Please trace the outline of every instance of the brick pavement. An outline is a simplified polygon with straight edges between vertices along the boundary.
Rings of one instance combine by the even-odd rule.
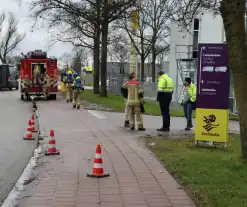
[[[41,157],[40,162],[44,164],[37,168],[39,172],[39,180],[31,189],[32,195],[20,206],[29,207],[100,207],[195,207],[195,205],[185,192],[150,152],[137,142],[134,136],[130,133],[120,129],[120,127],[110,123],[104,119],[98,119],[84,110],[78,111],[72,110],[70,104],[66,104],[60,101],[54,102],[39,102],[39,109],[42,122],[42,126],[45,135],[49,135],[49,130],[54,128],[57,147],[62,154],[58,156]],[[86,177],[86,174],[92,170],[93,159],[95,154],[95,147],[98,142],[102,145],[102,150],[105,172],[110,173],[110,177],[98,179]]]

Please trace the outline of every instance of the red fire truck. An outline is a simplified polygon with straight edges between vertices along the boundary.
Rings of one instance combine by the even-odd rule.
[[[43,50],[36,50],[34,51],[29,52],[25,55],[21,54],[25,57],[21,59],[20,64],[20,70],[21,84],[26,75],[27,75],[30,83],[28,89],[24,90],[22,83],[21,86],[21,100],[24,100],[24,94],[27,93],[27,99],[30,99],[30,96],[40,96],[44,95],[43,92],[43,84],[39,84],[35,85],[34,83],[33,72],[36,65],[38,65],[40,69],[40,78],[42,82],[43,80],[44,74],[46,71],[50,78],[49,98],[51,101],[51,99],[55,100],[57,98],[58,90],[58,77],[57,60],[55,57],[49,58],[47,58],[47,53],[42,51]]]

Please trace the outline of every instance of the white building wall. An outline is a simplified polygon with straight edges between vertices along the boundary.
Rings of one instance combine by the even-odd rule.
[[[225,38],[224,37],[224,30],[223,21],[220,15],[214,16],[210,13],[208,12],[201,15],[200,25],[201,25],[199,33],[199,43],[223,43]]]
[[[176,90],[180,93],[183,86],[183,81],[179,73],[177,65],[177,59],[180,58],[190,58],[181,52],[187,52],[187,54],[191,54],[191,50],[190,52],[188,48],[187,51],[185,46],[180,47],[180,54],[176,54],[176,45],[193,45],[193,26],[192,24],[190,33],[187,31],[181,32],[181,29],[174,23],[171,27],[170,47],[169,62],[170,60],[169,67],[169,76],[173,79],[176,86],[175,92],[173,98],[174,102],[176,97]],[[200,14],[197,18],[199,19],[199,28],[198,43],[221,43],[225,41],[223,22],[221,16],[215,16],[209,12],[205,12]],[[193,47],[186,47],[191,49]]]
[[[186,59],[189,58],[188,55],[188,50],[186,50],[186,47],[176,47],[176,45],[192,45],[193,39],[192,35],[187,31],[181,31],[181,27],[180,29],[176,24],[172,24],[171,27],[170,47],[169,62],[169,76],[174,80],[174,84],[177,86],[173,95],[173,102],[175,99],[178,92],[179,94],[183,86],[183,82],[179,73],[177,63],[177,59],[180,58]]]

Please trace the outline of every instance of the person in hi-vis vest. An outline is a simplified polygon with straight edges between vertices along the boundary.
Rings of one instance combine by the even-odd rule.
[[[166,132],[170,131],[170,112],[169,114],[170,105],[174,88],[173,80],[166,74],[162,71],[161,70],[158,74],[158,83],[157,100],[159,103],[162,116],[163,124],[161,128],[159,129],[157,129],[157,131]]]
[[[185,85],[182,91],[182,105],[184,109],[184,114],[187,121],[187,124],[185,130],[187,131],[193,128],[192,119],[192,111],[195,110],[196,106],[196,99],[197,89],[195,84],[193,84],[190,77],[187,77],[185,80]]]

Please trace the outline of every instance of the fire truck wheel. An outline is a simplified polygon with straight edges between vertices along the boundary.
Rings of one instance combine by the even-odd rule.
[[[10,87],[9,90],[12,90],[12,87]]]
[[[50,97],[47,99],[52,100],[56,100],[57,96],[56,98],[56,94],[52,94],[48,96]]]

